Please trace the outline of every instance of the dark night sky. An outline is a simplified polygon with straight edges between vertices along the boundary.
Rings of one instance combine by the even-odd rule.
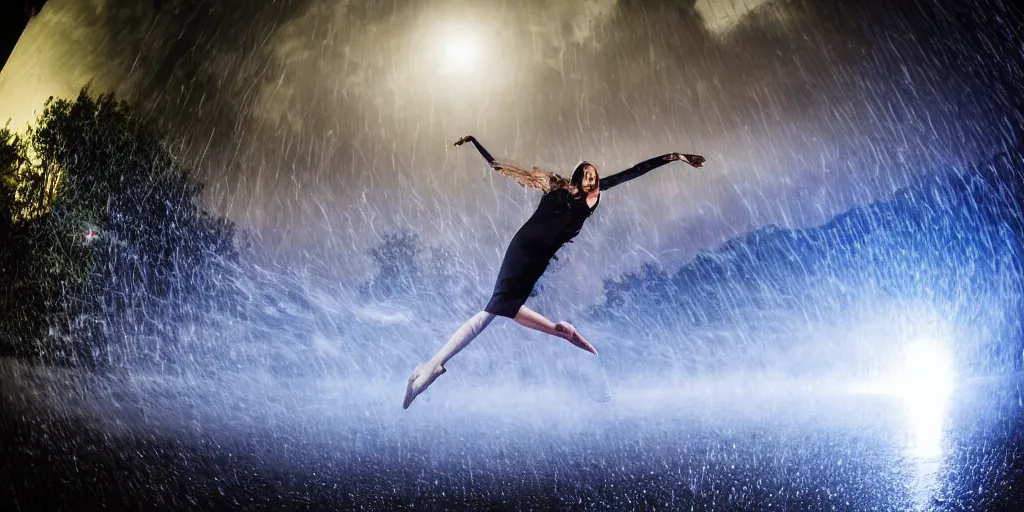
[[[925,169],[956,162],[966,165],[1012,141],[1021,118],[1010,109],[1021,80],[1020,11],[1008,1],[943,2],[919,0],[836,2],[802,0],[661,2],[632,0],[360,2],[334,0],[218,1],[51,0],[27,32],[25,50],[0,73],[0,114],[24,123],[30,107],[52,93],[69,94],[91,80],[95,89],[113,89],[162,121],[207,179],[210,205],[255,231],[267,253],[303,258],[361,276],[367,247],[389,226],[410,224],[429,240],[461,246],[463,256],[492,271],[508,238],[536,204],[536,196],[489,175],[473,152],[451,149],[451,140],[475,133],[495,155],[561,172],[588,158],[608,173],[667,151],[700,152],[710,159],[701,173],[671,167],[608,198],[573,249],[612,274],[652,260],[671,266],[766,223],[797,227],[818,224],[853,205],[884,197]],[[462,49],[477,54],[458,66]]]
[[[0,5],[0,62],[6,62],[17,41],[31,16],[38,12],[45,3],[45,0],[27,0],[15,1],[11,0]]]

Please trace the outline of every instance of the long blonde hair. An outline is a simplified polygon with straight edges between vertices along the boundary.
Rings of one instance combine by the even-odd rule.
[[[560,188],[571,189],[573,188],[571,181],[566,177],[535,167],[529,171],[510,161],[495,160],[490,166],[504,175],[512,178],[525,187],[536,188],[542,190],[546,193]]]

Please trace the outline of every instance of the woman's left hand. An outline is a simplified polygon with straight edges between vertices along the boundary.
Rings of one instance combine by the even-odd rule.
[[[690,154],[671,153],[665,157],[666,159],[672,161],[683,161],[696,168],[700,168],[706,160],[703,156]]]

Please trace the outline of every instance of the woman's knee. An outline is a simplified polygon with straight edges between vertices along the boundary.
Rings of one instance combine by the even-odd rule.
[[[472,317],[472,321],[476,324],[480,325],[485,326],[491,322],[495,316],[495,315],[486,311],[480,311]]]

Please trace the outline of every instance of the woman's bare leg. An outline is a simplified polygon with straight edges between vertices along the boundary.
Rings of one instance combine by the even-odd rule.
[[[521,325],[554,336],[565,339],[577,347],[597,355],[596,349],[580,335],[572,325],[566,322],[553,323],[541,314],[534,311],[524,305],[520,307],[514,320]]]
[[[441,375],[447,371],[443,365],[469,344],[472,340],[484,330],[494,318],[493,314],[482,311],[477,313],[456,330],[446,343],[430,360],[416,368],[408,380],[403,408],[407,409],[414,399],[420,394]]]
[[[458,329],[452,335],[446,343],[426,364],[432,366],[436,364],[442,366],[464,348],[489,325],[496,315],[481,310],[468,320]]]
[[[514,320],[521,325],[544,333],[562,338],[566,338],[566,334],[555,329],[557,325],[539,313],[532,310],[524,305],[520,307]]]
[[[488,326],[495,316],[482,310],[465,322],[449,339],[446,343],[429,361],[417,367],[408,380],[403,407],[407,409],[414,399],[436,380],[441,375],[446,372],[444,365],[467,345]],[[532,329],[567,340],[577,347],[597,355],[597,350],[581,336],[572,325],[565,322],[553,323],[542,315],[522,305],[514,320],[518,323]]]

